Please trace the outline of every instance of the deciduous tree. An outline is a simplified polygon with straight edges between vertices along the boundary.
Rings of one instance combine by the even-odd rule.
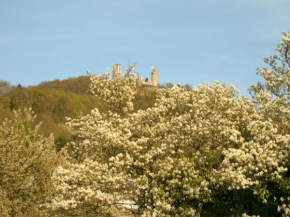
[[[35,117],[31,110],[24,110],[24,112],[14,111],[14,119],[6,119],[0,126],[0,199],[0,204],[1,216],[46,216],[46,212],[40,209],[40,205],[45,202],[46,197],[50,195],[53,191],[51,184],[51,176],[53,171],[59,164],[59,158],[55,151],[53,136],[46,138],[40,135],[38,132],[40,125],[33,127],[32,123]]]

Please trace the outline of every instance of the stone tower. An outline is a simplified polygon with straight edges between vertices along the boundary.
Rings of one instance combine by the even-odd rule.
[[[158,85],[158,70],[157,69],[153,69],[151,78],[151,82],[152,86],[153,86],[157,87]]]
[[[121,64],[113,64],[113,79],[120,78],[121,74]]]

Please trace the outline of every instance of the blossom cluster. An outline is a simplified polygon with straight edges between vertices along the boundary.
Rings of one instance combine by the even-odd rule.
[[[131,72],[126,74],[122,77],[111,78],[109,72],[106,72],[102,75],[95,76],[91,75],[90,78],[91,82],[90,87],[90,92],[98,97],[108,103],[110,110],[119,113],[123,114],[127,114],[128,112],[133,111],[133,105],[132,100],[134,99],[136,92],[136,80],[137,78],[135,73]]]

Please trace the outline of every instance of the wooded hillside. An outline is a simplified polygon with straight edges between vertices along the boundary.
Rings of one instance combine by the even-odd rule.
[[[53,133],[55,138],[55,142],[58,146],[62,146],[70,140],[72,135],[69,129],[65,125],[65,117],[70,117],[75,118],[82,114],[84,115],[89,113],[92,109],[97,108],[102,112],[107,112],[107,103],[99,99],[88,92],[90,80],[89,76],[80,76],[80,77],[43,82],[36,86],[23,87],[22,85],[12,86],[8,81],[0,81],[0,121],[13,116],[13,110],[23,109],[31,107],[37,117],[36,118],[36,122],[42,122],[42,126],[40,132],[47,136]],[[135,110],[144,109],[152,107],[155,101],[155,97],[156,89],[151,89],[140,87],[138,87],[137,94],[133,102]]]

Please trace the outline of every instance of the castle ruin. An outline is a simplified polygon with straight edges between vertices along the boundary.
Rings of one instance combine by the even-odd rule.
[[[137,85],[139,86],[156,87],[158,86],[158,81],[159,73],[157,69],[153,68],[152,70],[151,77],[151,81],[148,81],[148,78],[139,77],[138,75],[137,81]],[[121,64],[114,64],[112,65],[113,71],[113,79],[116,79],[121,77],[121,72],[122,74],[121,68]]]

